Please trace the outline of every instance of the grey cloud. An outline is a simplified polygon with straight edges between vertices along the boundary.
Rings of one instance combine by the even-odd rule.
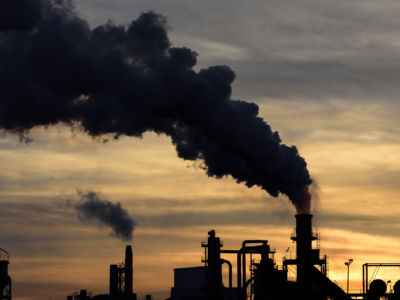
[[[281,206],[255,198],[250,200],[257,207],[245,209],[240,207],[240,198],[230,199],[231,209],[226,208],[222,211],[206,211],[213,201],[218,204],[225,203],[226,199],[204,199],[199,201],[199,206],[184,210],[192,201],[179,201],[167,198],[165,199],[145,199],[132,201],[129,207],[140,208],[135,214],[135,220],[140,223],[142,228],[173,228],[178,227],[234,225],[288,226],[293,227],[295,223],[293,210],[289,204]],[[19,229],[5,238],[6,231],[1,234],[1,239],[8,240],[23,232],[17,233],[22,228],[46,228],[59,224],[74,228],[79,226],[75,221],[74,213],[58,205],[50,204],[45,200],[41,203],[35,203],[27,198],[17,204],[15,199],[2,203],[0,215],[1,224],[6,224],[5,229],[20,225]],[[314,226],[321,228],[334,228],[370,234],[375,234],[385,236],[397,236],[400,228],[397,215],[364,215],[355,213],[351,214],[320,211],[314,215]],[[46,232],[38,231],[34,237],[29,232],[23,239],[29,239],[33,242],[39,240],[44,241],[47,237],[72,240],[79,237],[65,228],[66,232]],[[156,207],[166,212],[157,214],[151,211]],[[279,199],[275,199],[276,204],[283,204]],[[268,204],[263,208],[258,205],[264,203]],[[82,233],[84,239],[90,238]],[[21,236],[17,236],[15,240],[20,240]]]
[[[22,257],[26,255],[35,256],[59,257],[60,253],[68,257],[72,255],[70,251],[79,245],[79,249],[89,251],[96,245],[106,242],[110,247],[116,244],[114,240],[103,241],[103,233],[90,230],[82,230],[73,211],[68,211],[46,199],[35,201],[27,198],[17,204],[14,198],[8,202],[2,203],[2,209],[0,213],[0,225],[3,229],[0,233],[0,240],[5,242],[1,246],[10,251],[15,257]],[[139,230],[136,234],[136,250],[154,253],[154,249],[161,249],[165,247],[173,250],[177,247],[188,247],[199,242],[199,238],[195,236],[186,236],[181,234],[181,228],[203,227],[207,230],[213,228],[217,229],[221,226],[236,226],[285,227],[294,228],[295,224],[293,209],[288,204],[286,208],[272,207],[261,208],[258,206],[253,209],[240,209],[235,205],[230,209],[215,212],[198,209],[181,211],[185,205],[184,201],[179,203],[166,199],[148,199],[151,204],[149,210],[139,210],[135,214],[135,220],[140,223],[143,233]],[[339,212],[331,213],[321,211],[314,215],[314,225],[318,231],[323,233],[326,228],[357,232],[366,234],[391,237],[397,238],[400,227],[397,215],[363,215],[355,213],[344,214]],[[166,200],[165,207],[172,205],[169,211],[157,214],[153,213],[151,208],[162,204]],[[168,235],[151,231],[145,229],[164,229],[169,231]],[[210,204],[205,203],[205,207]],[[239,204],[238,200],[235,204]]]
[[[398,80],[400,73],[400,65],[395,62],[392,66],[370,65],[375,58],[371,57],[356,65],[350,57],[345,60],[336,59],[319,61],[305,60],[301,61],[276,59],[258,61],[232,62],[232,68],[239,70],[237,89],[238,95],[251,95],[255,97],[290,98],[314,99],[320,101],[324,99],[335,98],[374,101],[380,101],[397,99],[399,93]],[[392,60],[400,59],[397,55]]]
[[[160,227],[204,226],[207,225],[211,226],[226,225],[238,225],[279,226],[284,226],[295,227],[295,220],[293,214],[281,211],[240,210],[242,211],[210,212],[167,213],[158,215],[141,215],[137,217],[143,227],[153,226]],[[346,215],[338,213],[324,213],[316,214],[314,225],[320,228],[334,228],[344,230],[376,235],[397,237],[400,227],[397,216],[390,216],[352,215]]]
[[[329,247],[328,257],[337,256],[352,257],[356,257],[360,254],[359,249],[352,249],[351,247],[335,248]],[[394,257],[398,255],[397,252],[391,251],[388,249],[384,247],[379,247],[381,248],[371,249],[363,249],[362,251],[362,255],[367,257],[372,256],[379,256]]]
[[[219,63],[228,63],[237,71],[238,78],[235,84],[234,96],[243,97],[254,97],[267,96],[280,98],[293,97],[305,97],[320,101],[330,97],[338,97],[350,100],[369,101],[396,100],[400,91],[398,80],[400,73],[400,58],[397,40],[400,23],[397,13],[400,7],[399,1],[385,1],[385,5],[377,5],[375,1],[350,1],[341,0],[332,2],[311,0],[293,1],[278,1],[274,0],[245,2],[238,0],[228,1],[161,1],[157,0],[129,2],[125,1],[116,1],[114,7],[109,7],[108,1],[81,1],[77,3],[83,6],[84,11],[95,10],[91,15],[91,22],[95,24],[101,22],[107,12],[111,10],[112,17],[125,21],[141,10],[154,9],[168,16],[172,29],[172,41],[176,40],[196,50],[189,40],[195,38],[225,43],[243,49],[247,52],[246,59],[233,62],[216,57]],[[207,60],[203,59],[200,52],[199,63],[206,65],[217,61],[206,54]]]
[[[152,175],[130,173],[130,177],[126,178],[126,174],[122,173],[118,170],[99,166],[98,168],[90,168],[77,170],[65,169],[60,168],[56,173],[51,174],[46,170],[26,170],[22,173],[15,175],[0,175],[0,190],[15,191],[20,191],[23,186],[25,191],[40,190],[50,190],[59,187],[60,189],[71,188],[78,186],[82,187],[101,186],[106,186],[120,184],[132,184],[133,180],[136,184],[148,180]],[[92,176],[94,172],[97,176]]]
[[[210,225],[208,226],[227,225],[244,225],[274,225],[278,224],[283,225],[288,225],[292,219],[292,215],[288,214],[274,212],[273,214],[269,214],[268,212],[247,210],[242,210],[238,211],[214,212],[205,211],[199,212],[168,213],[157,215],[152,215],[138,216],[137,218],[143,226],[170,227],[193,226]]]
[[[275,198],[271,197],[246,197],[245,201],[242,197],[232,197],[228,198],[220,197],[196,197],[188,199],[156,198],[142,198],[138,197],[129,201],[129,206],[138,209],[147,209],[152,210],[157,208],[159,210],[182,210],[187,211],[201,209],[199,210],[212,209],[218,210],[218,207],[222,207],[229,206],[230,210],[241,209],[244,205],[269,208],[274,210],[279,209],[288,211],[292,208],[286,198],[286,206],[284,197]]]
[[[398,221],[398,216],[394,215],[386,215],[382,216],[349,214],[329,213],[322,213],[317,215],[317,223],[320,227],[333,228],[363,233],[368,234],[386,236],[397,237],[400,229],[400,224]]]

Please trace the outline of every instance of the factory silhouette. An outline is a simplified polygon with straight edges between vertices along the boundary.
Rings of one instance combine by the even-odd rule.
[[[370,267],[400,267],[400,263],[364,263],[363,268],[363,291],[358,293],[349,293],[348,287],[346,292],[327,276],[327,256],[320,253],[319,242],[319,235],[312,231],[312,214],[296,214],[296,228],[291,238],[296,244],[296,256],[283,257],[282,266],[277,266],[274,256],[275,252],[267,240],[243,240],[241,249],[224,249],[223,244],[214,230],[209,231],[207,240],[200,243],[204,249],[203,266],[180,268],[174,269],[174,285],[171,289],[170,297],[165,300],[331,300],[349,300],[353,299],[376,300],[400,300],[400,279],[395,283],[392,289],[387,290],[387,284],[382,280],[373,278],[368,272]],[[67,296],[67,300],[136,300],[137,296],[135,292],[133,281],[133,254],[132,247],[128,244],[125,251],[125,259],[123,263],[110,265],[109,282],[109,294],[93,295],[85,289]],[[12,300],[11,278],[8,273],[9,256],[8,252],[0,248],[0,300]],[[288,273],[290,267],[296,268],[296,280],[289,278]],[[231,262],[223,257],[228,254],[237,256],[236,262]],[[224,278],[222,270],[224,264],[228,266],[228,278]],[[233,266],[236,266],[236,281],[233,277]],[[152,295],[146,295],[145,300],[152,300]]]

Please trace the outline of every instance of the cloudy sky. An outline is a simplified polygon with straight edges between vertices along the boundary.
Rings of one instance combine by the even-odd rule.
[[[318,187],[313,201],[314,225],[321,236],[321,246],[329,257],[329,276],[346,287],[346,260],[352,258],[350,289],[361,289],[361,265],[367,262],[399,262],[400,205],[398,199],[400,176],[399,82],[400,76],[400,1],[344,0],[331,1],[319,0],[284,1],[204,0],[75,0],[78,13],[93,28],[110,20],[118,24],[127,24],[145,11],[152,10],[167,17],[170,40],[173,46],[190,48],[198,53],[197,70],[213,65],[229,65],[236,74],[231,98],[257,103],[262,117],[280,134],[283,143],[297,147]],[[139,295],[152,294],[157,300],[166,298],[173,283],[173,268],[201,265],[201,243],[210,229],[214,229],[224,242],[224,248],[238,249],[243,239],[267,239],[276,250],[278,265],[291,242],[295,210],[284,195],[275,199],[256,186],[250,189],[228,177],[219,180],[207,177],[200,163],[179,159],[169,137],[148,132],[141,138],[123,137],[108,144],[62,125],[34,128],[30,133],[31,143],[20,142],[17,136],[3,131],[0,141],[0,246],[11,253],[10,271],[14,284],[14,295],[16,300],[63,299],[74,290],[87,289],[96,294],[108,292],[108,264],[122,262],[125,243],[111,234],[109,228],[81,222],[76,213],[65,201],[76,197],[77,191],[94,191],[110,201],[119,202],[134,218],[138,225],[134,232],[134,289]],[[377,277],[394,282],[400,278],[400,269],[392,273],[383,270]]]

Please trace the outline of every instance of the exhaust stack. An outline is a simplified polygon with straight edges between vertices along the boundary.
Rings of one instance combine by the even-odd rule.
[[[310,296],[312,287],[311,272],[313,267],[312,252],[312,241],[316,239],[312,233],[312,214],[296,214],[296,235],[295,239],[296,241],[297,263],[297,282],[302,294],[305,296]]]
[[[133,257],[131,244],[126,246],[125,259],[125,291],[124,291],[126,295],[132,295],[133,293]]]

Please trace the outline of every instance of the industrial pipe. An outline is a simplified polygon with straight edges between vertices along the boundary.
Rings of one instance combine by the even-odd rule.
[[[230,261],[223,259],[221,259],[221,265],[225,263],[228,265],[229,271],[229,286],[230,300],[232,300],[232,265]]]
[[[239,250],[223,250],[219,251],[222,253],[233,254],[237,254],[237,288],[239,288],[240,289],[242,285],[241,282],[241,259],[242,251],[241,249]]]
[[[237,254],[237,286],[239,290],[240,293],[240,288],[242,287],[241,282],[241,254],[242,254],[240,250]]]
[[[243,255],[242,258],[243,269],[242,270],[243,274],[242,278],[243,288],[243,295],[244,299],[246,299],[247,293],[246,287],[247,289],[246,282],[246,244],[255,243],[268,243],[268,241],[266,240],[246,240],[242,242],[242,248],[241,250]]]

